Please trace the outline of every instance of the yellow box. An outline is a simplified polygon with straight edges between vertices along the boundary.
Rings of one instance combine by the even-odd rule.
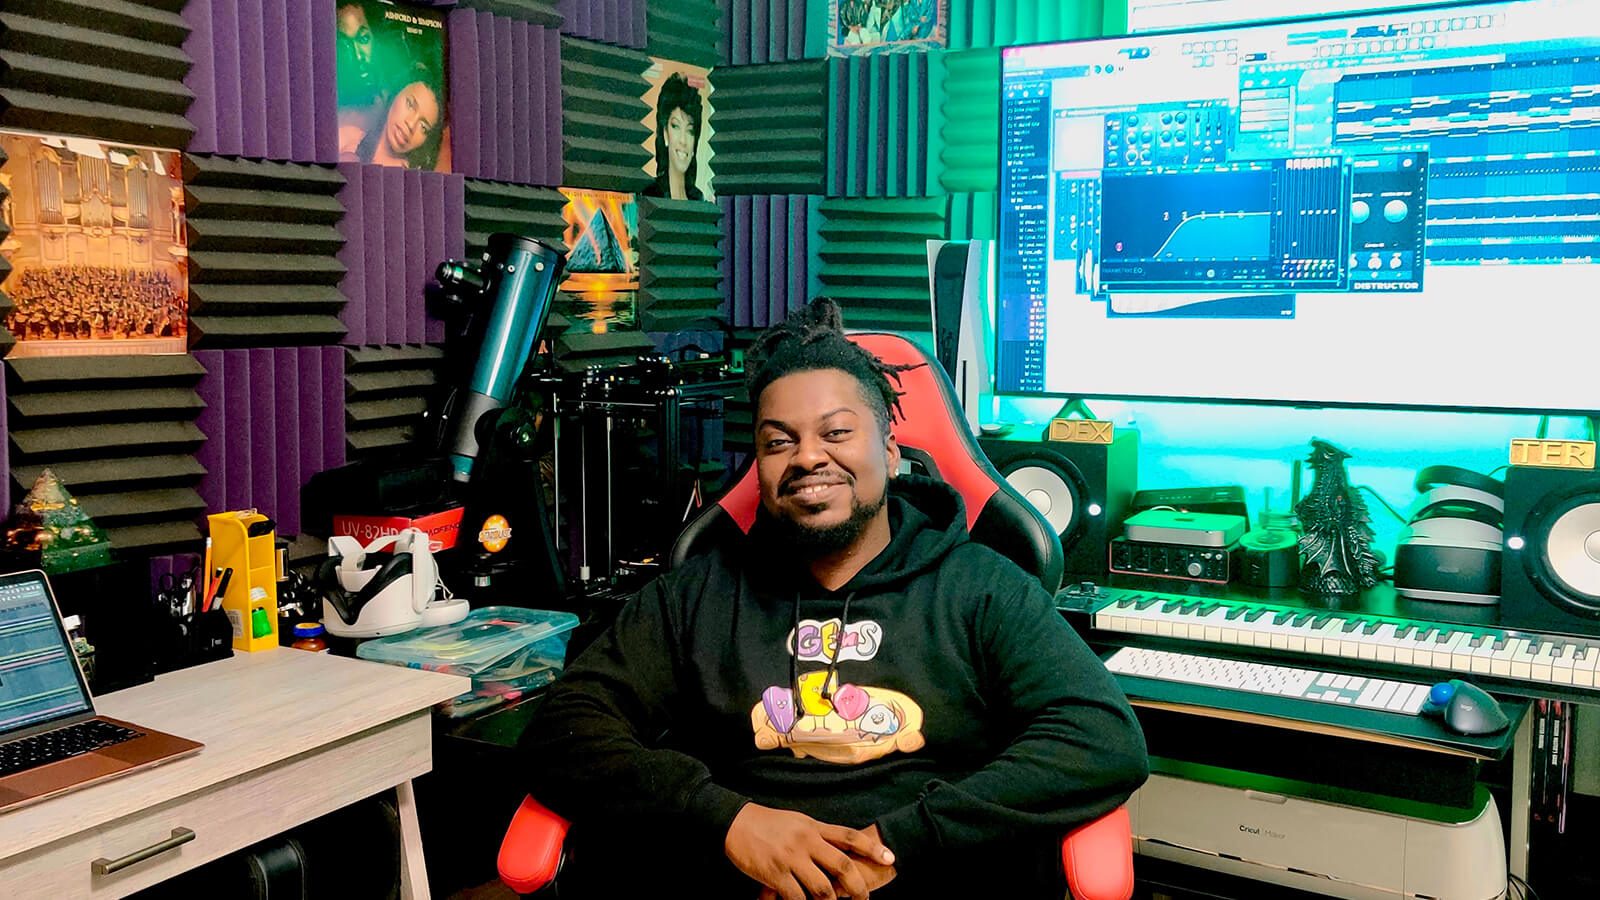
[[[212,567],[217,570],[233,570],[220,602],[233,626],[233,649],[251,652],[277,648],[279,644],[276,589],[277,577],[275,534],[272,521],[268,517],[252,510],[213,514],[208,517],[212,542]],[[258,625],[265,620],[264,629]]]

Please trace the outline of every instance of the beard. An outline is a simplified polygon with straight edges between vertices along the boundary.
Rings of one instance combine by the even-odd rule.
[[[872,502],[853,497],[849,516],[842,521],[826,526],[811,526],[783,516],[770,514],[763,508],[759,511],[772,525],[775,537],[806,560],[814,559],[843,550],[856,541],[872,520],[886,504],[888,492],[886,488],[883,493]]]

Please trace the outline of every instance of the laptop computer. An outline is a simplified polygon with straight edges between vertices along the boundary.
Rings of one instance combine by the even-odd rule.
[[[97,714],[44,572],[35,570],[0,576],[0,810],[44,799],[65,791],[198,752],[203,744]]]

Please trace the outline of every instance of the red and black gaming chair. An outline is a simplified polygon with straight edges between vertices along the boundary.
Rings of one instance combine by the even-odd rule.
[[[950,483],[964,498],[971,538],[997,550],[1037,577],[1052,595],[1060,586],[1064,556],[1055,530],[992,467],[972,437],[945,372],[912,342],[895,334],[852,334],[851,339],[887,364],[918,366],[900,374],[902,417],[892,427],[903,457],[926,474]],[[1131,826],[1126,808],[1119,808],[1067,834],[1062,840],[1062,859],[1069,889],[1077,900],[1127,900],[1134,888]],[[502,843],[497,863],[502,881],[520,893],[534,893],[553,881],[562,861],[562,846],[569,823],[528,796],[522,803]],[[698,515],[677,539],[668,561],[673,566],[725,540],[736,540],[752,528],[760,501],[755,467],[749,464],[736,484],[716,502]]]

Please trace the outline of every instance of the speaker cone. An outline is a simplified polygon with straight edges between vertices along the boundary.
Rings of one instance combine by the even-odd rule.
[[[1563,502],[1551,509],[1542,535],[1527,535],[1529,542],[1542,542],[1543,552],[1538,554],[1549,580],[1562,596],[1558,599],[1582,608],[1590,614],[1600,613],[1600,495],[1586,493]]]
[[[1008,482],[1036,509],[1040,512],[1062,539],[1063,545],[1068,544],[1068,538],[1076,529],[1079,523],[1079,495],[1070,478],[1056,466],[1036,461],[1019,464],[1003,472]]]

